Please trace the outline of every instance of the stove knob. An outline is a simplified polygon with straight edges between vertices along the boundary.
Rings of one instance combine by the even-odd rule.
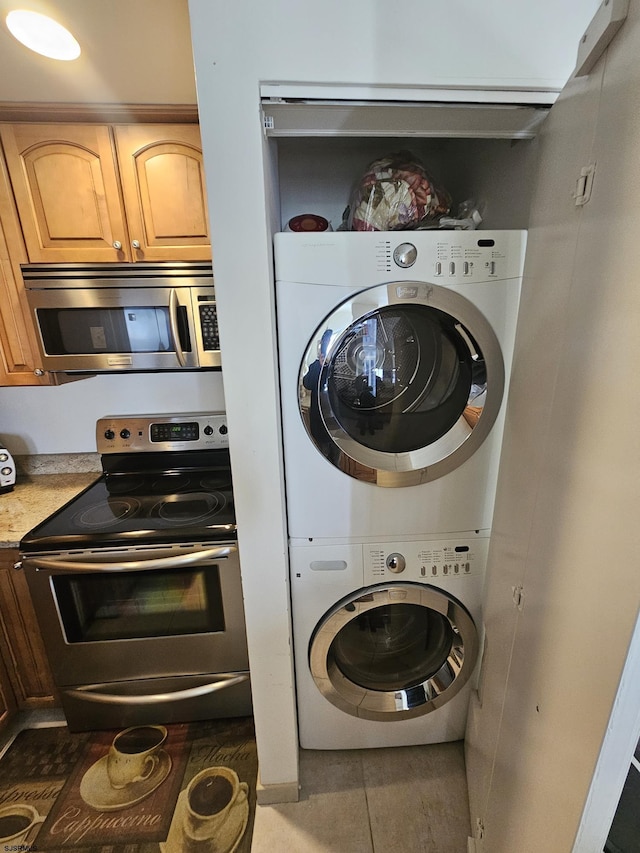
[[[212,435],[213,431],[213,429],[210,425],[206,425],[204,429],[204,434],[208,436]]]
[[[109,440],[113,440],[115,438],[115,434],[113,430],[109,429],[107,429],[104,434],[105,439]]]
[[[219,429],[219,433],[222,435],[226,435],[228,431],[228,430],[227,426],[223,424]]]
[[[123,439],[128,439],[131,435],[130,431],[126,428],[125,428],[120,431],[120,437]]]

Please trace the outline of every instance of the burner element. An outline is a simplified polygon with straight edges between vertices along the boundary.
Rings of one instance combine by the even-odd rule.
[[[107,488],[110,494],[121,494],[140,491],[144,483],[144,477],[133,475],[116,475],[108,478],[106,482]]]
[[[124,520],[135,516],[138,512],[141,505],[139,501],[131,498],[119,499],[110,499],[90,506],[80,511],[74,516],[74,520],[80,527],[89,528],[104,528],[112,526]]]
[[[231,478],[228,471],[221,471],[219,472],[211,472],[200,479],[200,486],[207,490],[216,491],[231,488]]]
[[[154,494],[164,494],[171,495],[176,492],[183,490],[189,486],[191,479],[189,475],[181,473],[165,473],[157,479],[153,481],[151,488]]]
[[[182,493],[170,495],[154,507],[152,512],[168,523],[174,525],[200,524],[209,520],[219,513],[226,505],[225,496],[219,493],[206,493],[195,492],[191,493]]]

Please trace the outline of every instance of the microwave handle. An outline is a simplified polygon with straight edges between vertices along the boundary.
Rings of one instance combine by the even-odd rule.
[[[232,687],[238,684],[248,681],[249,675],[244,673],[237,675],[219,675],[211,682],[195,687],[164,693],[156,693],[144,695],[128,695],[98,692],[100,688],[108,686],[104,684],[94,684],[83,686],[79,688],[71,688],[63,690],[63,694],[85,701],[107,704],[120,705],[131,705],[156,704],[162,702],[172,702],[199,697]]]
[[[182,367],[186,367],[186,357],[181,347],[178,326],[178,296],[176,288],[170,289],[169,306],[169,313],[170,331],[173,345],[179,365]]]
[[[214,560],[226,558],[237,551],[237,546],[220,547],[160,558],[132,561],[111,562],[72,560],[66,560],[53,557],[49,558],[29,557],[16,564],[16,568],[25,568],[30,565],[35,566],[36,570],[43,570],[73,572],[86,572],[91,573],[137,571],[177,568]]]

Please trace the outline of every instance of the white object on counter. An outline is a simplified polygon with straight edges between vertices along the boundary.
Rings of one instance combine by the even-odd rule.
[[[4,492],[12,490],[15,484],[15,474],[16,472],[14,460],[8,450],[0,446],[0,492]]]

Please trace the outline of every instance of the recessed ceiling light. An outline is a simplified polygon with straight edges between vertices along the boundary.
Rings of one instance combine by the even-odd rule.
[[[6,20],[7,27],[15,38],[31,50],[50,58],[62,60],[72,60],[77,58],[81,51],[79,44],[70,32],[51,18],[35,12],[24,10],[15,10],[8,13]]]

